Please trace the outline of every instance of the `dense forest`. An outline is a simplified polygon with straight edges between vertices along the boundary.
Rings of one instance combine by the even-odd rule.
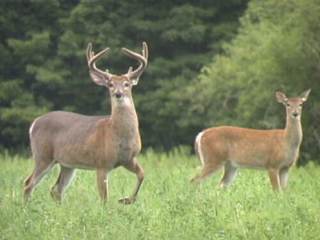
[[[106,90],[97,86],[90,80],[84,52],[89,41],[97,51],[109,46],[112,52],[98,65],[118,74],[125,73],[130,65],[136,64],[121,53],[119,48],[124,47],[139,51],[143,40],[148,43],[150,55],[148,69],[143,75],[133,94],[139,117],[144,147],[166,150],[179,145],[192,145],[195,135],[203,129],[212,126],[230,124],[246,127],[267,129],[284,127],[285,109],[275,101],[275,90],[282,90],[290,96],[297,95],[310,87],[312,91],[303,111],[304,142],[302,148],[302,160],[317,160],[320,147],[320,128],[318,122],[320,115],[320,94],[317,86],[320,76],[320,2],[316,0],[279,0],[181,1],[164,1],[142,0],[138,1],[86,0],[46,0],[5,0],[0,2],[0,137],[1,149],[20,149],[28,146],[28,128],[33,119],[46,112],[59,109],[91,115],[110,114],[110,105]]]

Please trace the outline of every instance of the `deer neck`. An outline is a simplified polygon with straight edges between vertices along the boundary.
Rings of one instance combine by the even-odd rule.
[[[117,100],[116,99],[112,99],[112,113],[111,117],[112,121],[112,126],[114,130],[115,133],[120,137],[127,137],[125,138],[135,137],[138,133],[139,135],[138,126],[138,120],[134,104],[132,97],[125,97],[121,103],[117,102]]]
[[[287,116],[285,132],[285,136],[290,146],[295,147],[299,147],[301,143],[303,135],[302,130],[300,117],[296,118],[293,118],[289,116]]]

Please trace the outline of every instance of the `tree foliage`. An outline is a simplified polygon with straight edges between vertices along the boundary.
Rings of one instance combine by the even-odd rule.
[[[101,68],[108,68],[112,72],[118,74],[126,72],[129,66],[137,64],[127,58],[118,50],[124,46],[139,51],[143,40],[148,42],[150,50],[149,67],[134,92],[134,97],[139,115],[144,145],[162,148],[169,148],[175,145],[192,143],[189,131],[193,126],[182,127],[180,113],[187,110],[189,106],[179,99],[185,88],[213,55],[219,53],[224,42],[230,40],[235,33],[238,26],[238,19],[246,7],[247,0],[217,1],[155,1],[151,0],[133,1],[117,1],[111,0],[91,1],[87,0],[77,1],[50,0],[46,1],[32,0],[8,1],[1,1],[0,57],[5,60],[1,65],[0,79],[1,83],[0,96],[0,129],[1,133],[0,144],[5,147],[15,147],[27,143],[27,129],[34,118],[48,111],[59,109],[89,114],[103,114],[110,110],[105,89],[95,86],[89,78],[85,54],[87,43],[92,41],[95,51],[109,46],[112,50],[106,59],[98,63]]]
[[[54,56],[58,41],[59,33],[62,29],[58,19],[65,16],[73,4],[62,3],[57,0],[41,1],[31,1],[17,0],[15,1],[1,1],[0,6],[0,50],[0,58],[2,59],[0,67],[0,79],[1,83],[0,96],[0,133],[1,131],[0,145],[4,147],[16,147],[26,143],[28,126],[34,118],[52,109],[54,99],[45,81],[51,77],[46,70],[44,64],[48,64],[48,59]]]

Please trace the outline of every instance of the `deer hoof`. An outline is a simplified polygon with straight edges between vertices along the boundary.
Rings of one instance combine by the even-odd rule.
[[[119,203],[127,205],[130,204],[134,203],[136,199],[131,197],[124,197],[126,198],[119,199]]]

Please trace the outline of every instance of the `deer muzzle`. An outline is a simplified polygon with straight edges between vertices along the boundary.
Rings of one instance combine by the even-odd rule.
[[[118,91],[115,93],[115,97],[118,99],[121,99],[119,98],[123,97],[123,93],[120,91]]]

